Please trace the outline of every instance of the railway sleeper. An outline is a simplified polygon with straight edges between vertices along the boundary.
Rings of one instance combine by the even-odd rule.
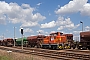
[[[83,55],[84,58],[90,58],[90,55]]]
[[[74,56],[74,54],[72,53],[66,53],[66,57],[71,58],[75,57]]]
[[[62,57],[66,57],[66,53],[64,52],[60,52],[59,56]]]
[[[26,54],[31,54],[31,52],[23,52]]]
[[[51,55],[42,55],[45,57],[51,57]]]
[[[38,54],[38,56],[43,56],[45,54]]]
[[[57,56],[51,56],[51,58],[54,58],[62,60],[75,60],[72,58],[63,57]]]
[[[66,57],[66,55],[59,55],[59,57]]]
[[[74,58],[77,59],[83,59],[83,55],[81,54],[75,54]]]
[[[52,54],[52,56],[58,56],[58,54]]]
[[[68,57],[69,58],[71,54],[72,59],[73,57],[77,57],[74,59],[83,59],[83,58],[80,54],[76,54],[66,53],[66,56],[65,53],[62,53],[62,56],[58,55],[61,57]],[[27,52],[28,54],[30,53],[34,55],[44,56],[47,57],[51,56],[52,57],[57,55],[58,54],[54,54],[50,55],[50,53],[45,53],[41,52],[37,53],[38,52],[34,52],[30,51],[32,52]],[[89,59],[89,56],[88,55],[84,55],[84,59]],[[16,49],[15,51],[17,51]],[[21,53],[23,53],[22,51]],[[75,56],[72,56],[73,55]],[[26,53],[26,52],[25,52],[25,53]]]
[[[40,53],[44,56],[48,57],[52,56],[50,57],[56,57],[54,56],[61,58],[62,57],[66,58],[64,57],[69,58],[70,56],[76,59],[86,59],[84,60],[88,59],[89,60],[90,59],[90,55],[77,54],[72,54],[70,53],[60,52],[58,55],[60,56],[56,56],[57,54],[53,54],[49,53],[45,52],[47,53]],[[21,49],[14,49],[10,48],[0,47],[1,49],[6,50],[11,50],[11,51],[23,53],[24,51],[24,53],[28,53],[29,55],[29,53],[34,55],[38,55],[38,53],[36,51],[32,52],[34,51],[29,51],[29,52],[25,50],[26,51],[23,50],[22,52]]]
[[[58,53],[53,53],[53,55],[62,56],[66,56],[66,53],[62,52],[56,52]]]
[[[43,53],[33,52],[24,52],[27,54],[37,55],[41,56],[45,55]]]
[[[62,57],[52,54],[54,55],[50,54],[52,55],[43,55],[44,57],[48,57],[57,59],[64,60],[74,60],[71,58]]]

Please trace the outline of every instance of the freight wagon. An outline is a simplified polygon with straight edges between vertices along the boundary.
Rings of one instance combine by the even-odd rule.
[[[0,40],[0,46],[4,45],[3,44],[3,40]]]
[[[27,37],[29,47],[35,47],[37,44],[37,36],[31,36]]]
[[[15,45],[17,46],[21,46],[22,44],[22,38],[18,38],[17,40],[16,38]],[[28,44],[27,37],[23,37],[23,46],[27,46]]]
[[[89,49],[90,51],[90,31],[85,31],[87,32],[81,32],[80,35],[80,41],[78,45],[78,49]]]
[[[36,36],[31,36],[27,37],[28,43],[29,46],[32,47],[36,47],[40,48],[43,40],[44,37],[45,39],[45,36],[43,35],[38,35]]]
[[[14,42],[12,38],[6,38],[8,39],[3,39],[5,40],[1,41],[3,43],[0,43],[4,46],[13,46]]]
[[[65,34],[64,34],[60,32],[55,32],[57,33],[52,33],[48,36],[43,35],[31,36],[27,37],[23,37],[23,46],[28,47],[33,47],[42,48],[55,49],[70,49],[71,47],[71,45],[67,42],[71,42],[73,36],[68,34],[69,35]],[[9,46],[11,45],[12,47],[14,44],[14,43],[13,39],[5,39],[1,41],[0,40],[0,45]],[[22,44],[22,38],[17,38],[19,39],[15,39],[15,46],[21,46]],[[69,39],[69,40],[68,41],[68,39]],[[70,39],[71,39],[71,40],[70,41]]]

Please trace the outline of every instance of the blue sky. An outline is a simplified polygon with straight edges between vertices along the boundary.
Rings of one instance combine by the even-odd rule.
[[[82,31],[82,23],[81,25],[80,22],[81,21],[82,21],[84,25],[83,28],[84,28],[83,30],[86,31],[90,31],[90,22],[89,24],[90,20],[90,0],[26,0],[28,1],[24,0],[0,0],[0,29],[1,27],[0,32],[0,39],[3,39],[3,36],[4,34],[4,38],[13,38],[14,36],[14,26],[15,28],[15,36],[16,38],[21,37],[20,30],[20,28],[23,28],[24,30],[24,36],[38,35],[40,31],[41,33],[42,34],[47,35],[51,33],[52,32],[57,32],[57,31],[65,33],[70,33],[74,34],[74,37],[78,37],[80,32]]]

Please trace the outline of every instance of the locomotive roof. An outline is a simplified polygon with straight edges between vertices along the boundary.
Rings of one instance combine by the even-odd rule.
[[[64,34],[60,32],[56,32],[54,33],[50,33],[50,35],[57,34],[55,35],[59,34],[57,33]]]
[[[73,34],[62,34],[65,36],[73,36]]]

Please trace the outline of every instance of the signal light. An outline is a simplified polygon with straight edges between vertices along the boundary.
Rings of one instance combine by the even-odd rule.
[[[21,28],[21,33],[23,36],[23,28]]]

